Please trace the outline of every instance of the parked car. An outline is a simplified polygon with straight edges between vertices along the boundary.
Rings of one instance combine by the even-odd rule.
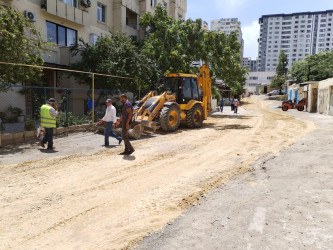
[[[275,95],[279,95],[280,94],[280,90],[274,90],[266,94],[269,96]],[[281,90],[281,94],[284,94],[283,90],[282,92]]]

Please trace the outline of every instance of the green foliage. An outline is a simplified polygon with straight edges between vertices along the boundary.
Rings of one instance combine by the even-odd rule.
[[[293,81],[295,81],[298,83],[304,82],[307,81],[308,73],[308,66],[309,66],[307,61],[296,61],[298,62],[294,62],[290,70],[290,73]]]
[[[23,110],[17,107],[12,107],[11,104],[8,108],[8,112],[11,112],[9,113],[14,114],[18,116],[22,115],[23,111]]]
[[[95,45],[91,46],[80,38],[80,43],[74,47],[71,48],[72,55],[80,54],[82,57],[82,61],[71,65],[71,69],[86,71],[125,77],[141,79],[141,89],[143,90],[150,88],[150,86],[157,78],[157,70],[154,62],[145,54],[140,52],[131,38],[122,34],[109,32],[111,34],[99,37]],[[95,88],[104,89],[108,89],[131,90],[135,93],[138,88],[139,80],[134,80],[99,76],[95,76]],[[75,78],[82,84],[91,84],[92,80],[90,75],[86,74],[74,74]]]
[[[35,120],[31,119],[26,119],[24,125],[24,130],[27,131],[32,131],[36,130],[36,125]]]
[[[222,97],[220,92],[218,88],[215,86],[213,86],[212,89],[212,96],[215,100],[216,98],[218,103],[220,101]]]
[[[288,63],[288,59],[284,51],[282,50],[280,51],[278,63],[276,69],[276,74],[273,78],[270,84],[270,87],[275,88],[277,88],[281,90],[282,86],[288,78],[287,73],[288,73],[288,69],[287,67]]]
[[[234,94],[240,94],[244,91],[242,87],[245,83],[247,70],[241,65],[241,55],[240,57],[241,46],[237,39],[237,35],[234,31],[229,35],[223,33],[219,33],[214,31],[205,32],[205,47],[208,52],[207,62],[210,66],[212,73],[217,79],[221,79],[227,85],[231,88]]]
[[[278,63],[276,68],[276,72],[277,76],[287,75],[288,71],[288,59],[284,51],[282,49],[279,55]]]
[[[317,54],[313,55],[307,57],[305,61],[299,62],[295,62],[291,68],[290,73],[292,77],[292,80],[298,83],[312,80],[317,81],[324,80],[328,78],[333,78],[333,50],[328,52],[321,52]]]
[[[44,41],[33,23],[26,19],[22,13],[10,7],[3,7],[0,0],[0,47],[1,61],[15,63],[39,65],[43,65],[43,61],[41,53],[41,50],[46,48],[49,44]],[[37,68],[23,67],[8,65],[0,65],[0,82],[7,84],[28,83],[39,82],[43,70]],[[2,87],[1,91],[6,91],[7,89]]]
[[[191,64],[193,61],[197,61],[205,57],[204,42],[204,33],[201,26],[201,20],[199,19],[194,22],[191,20],[176,20],[169,16],[166,9],[159,4],[154,14],[147,12],[141,17],[140,22],[142,29],[146,31],[143,43],[142,50],[152,58],[156,63],[162,75],[169,73],[181,72],[192,73],[196,73],[198,69],[191,68]]]
[[[77,116],[70,112],[68,112],[68,126],[77,125],[86,124],[90,123],[91,119],[91,117],[83,115],[84,116]],[[59,112],[59,115],[57,119],[57,127],[64,127],[67,125],[66,122],[66,113],[64,112]]]
[[[275,75],[272,80],[270,86],[270,87],[275,88],[281,89],[282,86],[288,78],[287,75]]]
[[[145,13],[140,20],[141,28],[146,31],[145,38],[142,49],[155,60],[159,69],[162,74],[181,72],[190,73],[198,73],[198,68],[191,67],[192,62],[201,60],[210,66],[212,76],[223,81],[237,93],[243,93],[242,85],[244,85],[246,80],[245,76],[247,71],[241,65],[241,45],[237,39],[237,34],[234,32],[229,35],[213,31],[202,30],[200,18],[195,21],[189,20],[184,21],[180,20],[175,20],[168,16],[166,11],[162,6],[158,5],[154,14],[150,13]]]
[[[284,95],[279,97],[280,99],[280,101],[284,101],[288,100],[288,95]]]

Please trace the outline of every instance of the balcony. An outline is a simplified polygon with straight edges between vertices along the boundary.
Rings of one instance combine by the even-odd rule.
[[[54,15],[67,20],[70,21],[83,25],[87,25],[89,21],[89,16],[88,12],[82,10],[69,5],[62,2],[58,0],[43,0],[41,6],[41,8],[46,10],[47,13]]]

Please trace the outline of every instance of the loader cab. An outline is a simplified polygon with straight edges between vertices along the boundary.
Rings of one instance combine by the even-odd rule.
[[[178,76],[181,74],[177,74],[177,76],[168,76],[165,78],[164,85],[165,91],[169,91],[173,94],[176,94],[176,102],[180,104],[186,104],[191,100],[201,100],[202,98],[202,94],[200,95],[197,82],[198,78],[194,75]]]

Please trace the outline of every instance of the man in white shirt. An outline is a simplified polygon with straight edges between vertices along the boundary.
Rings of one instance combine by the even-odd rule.
[[[99,122],[100,126],[103,122],[106,122],[106,127],[104,132],[105,138],[105,145],[103,146],[109,146],[109,136],[110,134],[118,140],[120,145],[122,138],[116,134],[113,130],[113,124],[117,122],[116,112],[116,108],[112,105],[112,101],[111,99],[107,99],[106,102],[106,106],[107,106],[105,115]]]

